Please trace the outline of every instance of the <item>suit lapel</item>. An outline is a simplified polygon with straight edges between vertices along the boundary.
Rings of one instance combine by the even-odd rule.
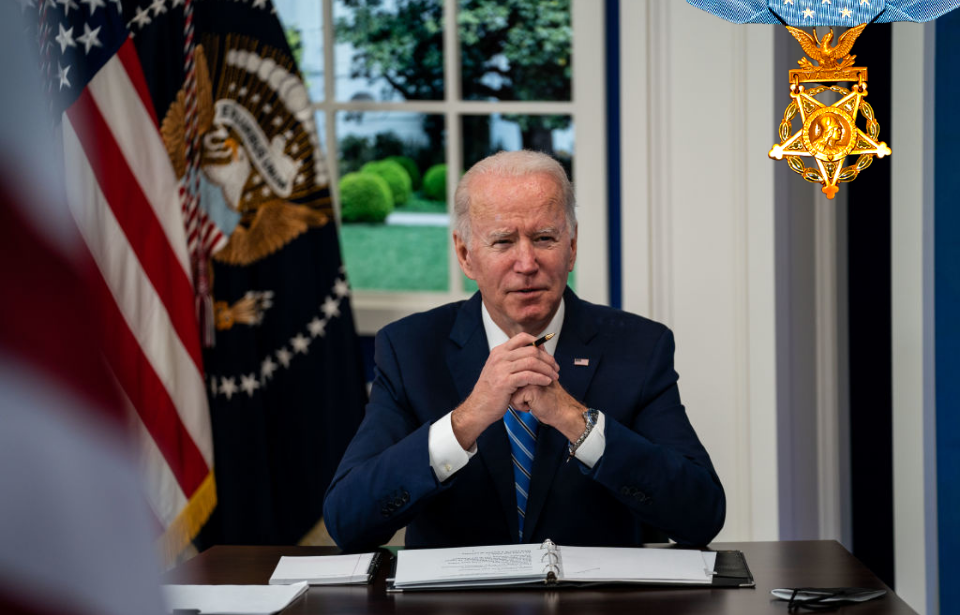
[[[476,293],[461,309],[451,331],[450,338],[453,343],[447,357],[448,366],[461,400],[466,399],[473,390],[489,354],[489,350],[485,331],[482,323],[480,294]],[[510,532],[511,541],[519,533],[510,446],[502,421],[497,421],[485,430],[477,440],[478,454],[494,485]]]
[[[568,288],[565,293],[565,317],[555,357],[560,367],[560,383],[568,393],[576,399],[582,401],[602,356],[600,344],[589,344],[597,334],[596,326],[587,310],[587,306]],[[532,536],[556,473],[568,454],[568,440],[559,432],[551,427],[541,426],[538,439],[525,520],[525,533]],[[574,364],[574,359],[586,359],[586,365],[578,360],[579,365]]]

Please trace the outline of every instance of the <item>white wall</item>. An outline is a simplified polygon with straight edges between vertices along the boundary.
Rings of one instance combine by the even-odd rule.
[[[692,422],[711,455],[726,490],[728,502],[727,522],[718,540],[769,540],[778,538],[773,179],[775,163],[766,156],[775,138],[778,119],[774,114],[773,28],[733,25],[676,0],[621,3],[622,219],[624,308],[665,323],[675,331],[677,343],[676,367],[681,376],[681,394]]]
[[[891,142],[897,146],[890,162],[893,166],[891,207],[892,223],[891,247],[893,423],[895,591],[921,615],[938,613],[936,458],[934,363],[933,228],[934,24],[895,24],[893,30],[893,88],[892,111],[894,116]]]

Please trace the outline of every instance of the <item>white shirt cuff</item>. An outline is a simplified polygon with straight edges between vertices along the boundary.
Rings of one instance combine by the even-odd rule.
[[[587,437],[576,450],[575,457],[585,465],[592,469],[595,464],[599,461],[605,450],[605,417],[602,412],[598,412],[597,422]]]
[[[428,439],[429,461],[431,466],[440,482],[444,482],[466,465],[477,451],[476,443],[468,450],[464,450],[460,445],[454,434],[452,426],[451,412],[447,414],[430,426]]]

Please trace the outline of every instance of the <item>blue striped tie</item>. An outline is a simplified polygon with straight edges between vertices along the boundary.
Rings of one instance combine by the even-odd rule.
[[[504,421],[511,445],[511,454],[514,472],[519,531],[518,542],[522,542],[523,538],[524,522],[536,444],[539,422],[530,412],[519,412],[510,406],[504,417]]]

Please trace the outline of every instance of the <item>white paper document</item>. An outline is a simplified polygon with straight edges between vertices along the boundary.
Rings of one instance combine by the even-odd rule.
[[[716,553],[691,550],[657,549],[570,547],[557,547],[560,554],[561,570],[560,576],[563,580],[578,582],[604,582],[608,581],[697,584],[711,584],[714,572]]]
[[[441,549],[404,550],[399,552],[394,588],[400,590],[409,589],[485,587],[545,583],[629,583],[711,585],[715,573],[716,553],[696,550],[557,546],[549,541],[542,544],[510,545]]]
[[[359,584],[369,582],[373,569],[372,564],[376,553],[364,553],[360,554],[319,556],[282,556],[269,581],[270,584],[288,584],[305,581],[311,585],[344,584]]]
[[[518,584],[540,581],[545,578],[545,551],[537,544],[488,546],[458,548],[403,550],[398,553],[397,573],[394,582],[396,587],[440,584],[451,587],[467,586],[479,584],[484,586]]]
[[[309,588],[306,582],[289,585],[163,585],[161,589],[168,611],[182,610],[198,610],[203,615],[271,615],[284,609]]]

